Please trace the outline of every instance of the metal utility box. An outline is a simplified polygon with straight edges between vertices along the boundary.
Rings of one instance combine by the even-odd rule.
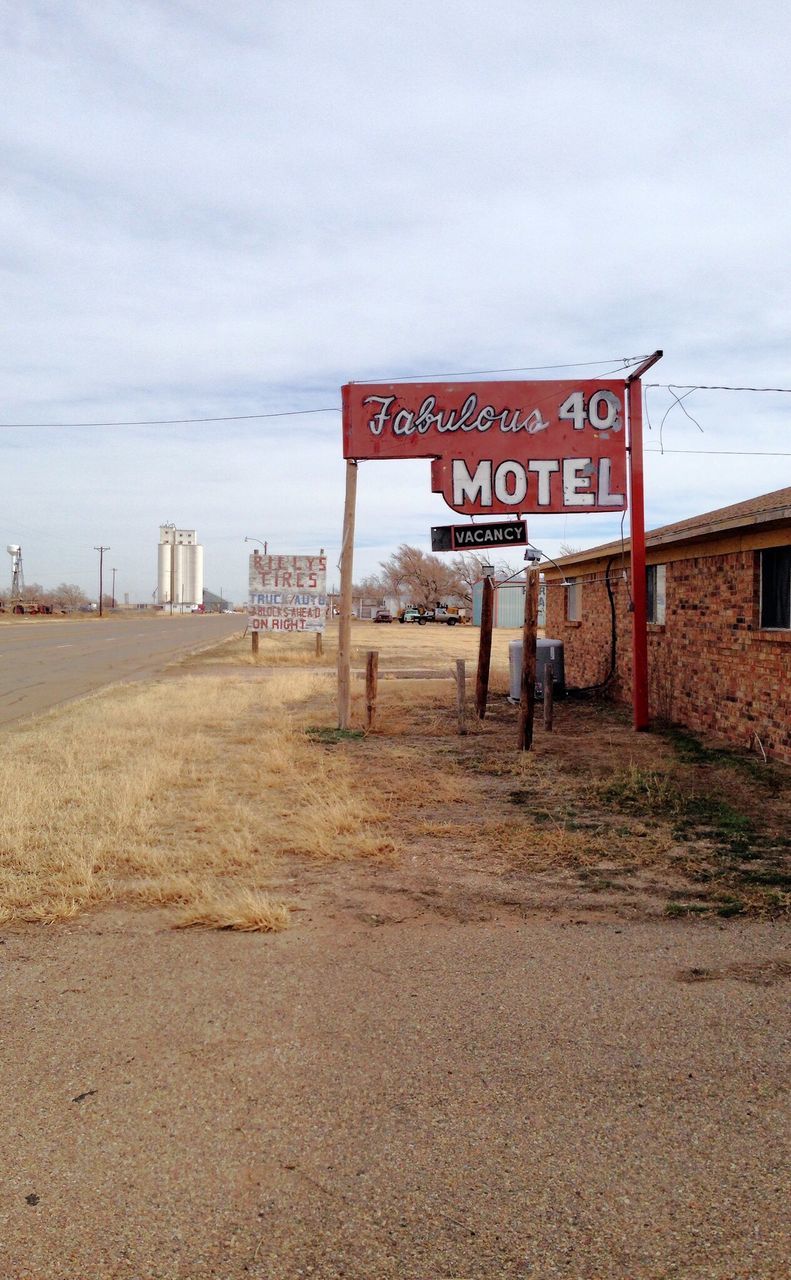
[[[547,664],[551,663],[553,667],[553,687],[555,694],[565,694],[564,651],[563,642],[556,639],[538,638],[536,644],[536,694],[543,697],[544,672]],[[521,685],[522,641],[516,640],[509,643],[509,677],[510,698],[517,701],[520,699]]]

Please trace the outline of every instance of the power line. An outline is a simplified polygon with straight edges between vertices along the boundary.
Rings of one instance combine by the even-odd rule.
[[[371,383],[388,383],[396,381],[407,381],[434,378],[454,378],[480,376],[493,374],[510,373],[542,372],[546,371],[592,367],[618,362],[616,371],[639,363],[647,357],[643,355],[631,357],[617,357],[593,361],[537,366],[525,366],[482,370],[446,372],[438,372],[392,376],[388,375],[375,378],[358,379],[350,380],[358,385],[365,385]]]
[[[216,416],[206,416],[164,419],[90,421],[76,422],[51,421],[47,422],[0,422],[0,428],[22,429],[29,428],[76,428],[181,425],[274,419],[289,417],[342,412],[338,405],[311,409]],[[598,366],[612,361],[603,360],[541,366],[506,368],[448,373],[425,373],[356,380],[358,386],[381,382],[406,381],[433,378],[451,378],[481,376],[492,374],[537,372]],[[683,390],[687,392],[702,390],[791,394],[791,388],[700,384],[673,384],[643,383],[644,389]],[[620,357],[618,366],[602,376],[608,376],[637,364],[646,357]],[[665,452],[697,452],[695,451],[667,450]],[[785,454],[768,454],[764,456],[789,456]]]
[[[654,452],[660,454],[691,454],[703,456],[713,455],[720,456],[735,456],[750,457],[754,456],[777,457],[791,457],[791,452],[759,451],[755,450],[747,451],[725,450],[696,450],[670,449],[645,446],[645,452]]]
[[[214,423],[260,419],[267,419],[342,411],[338,405],[328,408],[323,408],[225,416],[219,417],[204,417],[152,420],[140,420],[77,422],[46,422],[18,423],[0,422],[0,428],[48,428],[138,426]]]
[[[652,388],[674,390],[707,390],[741,392],[767,392],[787,394],[791,394],[791,388],[724,385],[698,384],[671,384],[643,383],[644,388]]]

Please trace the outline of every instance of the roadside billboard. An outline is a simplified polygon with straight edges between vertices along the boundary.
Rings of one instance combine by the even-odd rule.
[[[467,515],[625,511],[627,498],[624,410],[626,383],[621,379],[575,381],[351,384],[343,386],[343,452],[346,459],[432,458],[432,487],[454,511]]]
[[[252,632],[262,631],[277,633],[304,632],[321,632],[325,630],[327,606],[326,581],[326,556],[271,555],[254,552],[249,558],[249,626]]]

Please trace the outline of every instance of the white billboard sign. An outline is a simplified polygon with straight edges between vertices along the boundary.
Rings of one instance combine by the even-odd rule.
[[[249,559],[249,626],[251,630],[277,633],[300,632],[324,632],[327,608],[326,581],[326,556],[266,555],[256,552]]]

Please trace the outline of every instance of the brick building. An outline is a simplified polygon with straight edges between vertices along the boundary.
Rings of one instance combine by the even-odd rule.
[[[674,722],[748,747],[757,738],[767,753],[791,763],[791,487],[651,531],[647,535],[649,707],[652,717]],[[600,685],[617,700],[631,701],[630,545],[628,538],[567,556],[553,566],[543,565],[547,586],[547,635],[564,640],[567,683],[573,687]]]

